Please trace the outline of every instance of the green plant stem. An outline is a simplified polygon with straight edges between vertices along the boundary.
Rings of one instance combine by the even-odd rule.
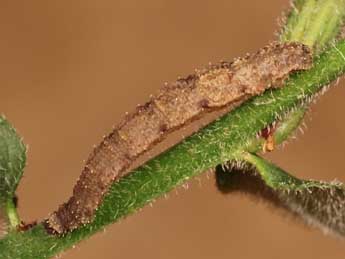
[[[314,0],[298,0],[294,2],[294,6],[291,11],[283,32],[280,38],[282,42],[294,41],[301,42],[309,46],[317,55],[320,50],[335,40],[342,24],[345,14],[345,0],[339,0],[318,1]],[[281,127],[277,129],[273,136],[276,144],[279,144],[286,140],[295,130],[298,127],[304,116],[306,111],[306,105],[296,108],[292,115],[282,119],[281,122]],[[254,153],[261,150],[265,141],[261,138],[257,139],[253,139],[251,143],[248,143],[247,151]],[[241,160],[243,158],[239,157],[237,159]]]
[[[243,156],[246,161],[255,166],[257,170],[260,174],[264,182],[270,187],[274,189],[281,189],[292,190],[298,185],[302,185],[303,181],[296,178],[281,169],[273,164],[270,163],[258,156],[250,153],[247,153]]]
[[[232,159],[238,154],[243,152],[248,143],[248,140],[253,139],[260,130],[280,117],[285,115],[295,107],[304,103],[326,85],[343,73],[345,69],[345,61],[340,53],[345,55],[345,42],[339,42],[336,46],[323,53],[315,62],[314,66],[311,70],[299,73],[291,77],[284,88],[271,91],[255,98],[188,138],[180,144],[161,154],[114,185],[97,212],[95,220],[91,223],[63,237],[57,237],[47,234],[42,225],[40,224],[29,231],[22,233],[11,233],[0,241],[1,258],[48,258],[69,247],[106,226],[128,215],[189,179],[208,169]]]
[[[305,0],[303,1],[295,1],[297,2],[291,12],[285,29],[281,36],[281,41],[299,41],[315,49],[316,53],[317,53],[328,44],[331,40],[335,38],[343,21],[345,13],[345,0]]]
[[[14,204],[12,199],[6,202],[6,209],[9,222],[10,231],[11,230],[16,230],[20,223],[20,221],[15,204]]]
[[[299,126],[304,117],[306,111],[306,107],[305,106],[301,106],[292,111],[288,114],[282,120],[278,121],[278,126],[273,135],[273,137],[275,145],[278,145],[282,143],[288,139],[291,135]],[[246,152],[255,153],[260,152],[266,140],[263,138],[255,138],[257,139],[252,139],[248,144],[246,148],[245,147]],[[242,156],[237,159],[242,159]]]

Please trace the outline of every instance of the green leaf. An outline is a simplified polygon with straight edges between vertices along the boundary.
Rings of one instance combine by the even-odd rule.
[[[22,176],[26,160],[26,148],[16,131],[3,116],[0,116],[0,201],[4,202],[8,200],[12,200],[13,197],[19,182]]]
[[[345,236],[345,186],[337,182],[325,182],[310,180],[302,180],[294,177],[275,165],[258,156],[251,154],[246,154],[244,157],[249,164],[256,168],[247,167],[237,168],[230,170],[220,166],[216,167],[216,178],[218,187],[222,192],[227,193],[237,191],[252,195],[255,197],[263,199],[303,220],[308,224],[319,228],[326,233],[332,233],[341,236]]]
[[[335,38],[339,31],[340,26],[342,25],[345,14],[345,0],[330,0],[324,1],[312,0],[300,0],[295,2],[293,8],[292,8],[288,18],[288,22],[284,29],[284,31],[281,36],[281,41],[298,41],[303,43],[312,47],[318,52],[331,42]]]

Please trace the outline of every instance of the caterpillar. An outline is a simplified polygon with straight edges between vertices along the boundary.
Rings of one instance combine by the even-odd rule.
[[[280,43],[275,42],[267,45],[252,55],[247,54],[244,58],[238,58],[231,62],[222,62],[197,71],[193,74],[162,87],[156,95],[152,96],[148,102],[141,106],[137,107],[136,111],[126,116],[122,121],[92,152],[88,158],[80,177],[74,188],[72,197],[48,217],[44,222],[47,232],[54,234],[64,234],[92,221],[97,209],[112,183],[127,174],[127,170],[136,160],[140,156],[166,137],[168,133],[176,130],[199,117],[206,112],[214,111],[221,108],[238,105],[242,103],[251,97],[261,94],[268,88],[280,87],[291,72],[310,68],[312,64],[312,54],[310,48],[298,42]]]

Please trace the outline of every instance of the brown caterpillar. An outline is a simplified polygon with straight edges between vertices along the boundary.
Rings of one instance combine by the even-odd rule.
[[[182,127],[187,123],[199,117],[202,113],[216,110],[223,107],[242,103],[249,98],[263,93],[266,89],[280,86],[292,71],[308,69],[312,63],[312,54],[308,47],[299,43],[272,43],[261,49],[255,54],[237,59],[232,62],[222,62],[199,71],[195,74],[166,85],[144,105],[137,108],[135,112],[125,117],[123,121],[95,148],[89,157],[78,181],[73,190],[73,196],[45,221],[45,225],[49,233],[63,234],[91,221],[94,216],[96,210],[113,182],[125,175],[127,170],[139,156],[159,142],[170,132]]]

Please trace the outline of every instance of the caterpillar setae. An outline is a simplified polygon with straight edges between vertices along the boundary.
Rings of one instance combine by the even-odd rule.
[[[138,157],[158,143],[170,132],[176,130],[191,121],[199,117],[205,112],[209,112],[221,108],[240,104],[249,98],[260,94],[269,88],[280,87],[291,72],[310,68],[312,64],[312,54],[308,47],[300,43],[291,42],[289,43],[272,43],[259,50],[257,53],[236,59],[232,62],[222,62],[198,71],[194,74],[165,85],[162,89],[145,104],[138,107],[136,111],[126,116],[123,120],[91,153],[81,174],[73,190],[73,195],[67,202],[63,204],[45,220],[45,227],[49,233],[64,234],[92,221],[96,210],[113,182],[118,180],[126,174],[129,167],[135,162]]]

